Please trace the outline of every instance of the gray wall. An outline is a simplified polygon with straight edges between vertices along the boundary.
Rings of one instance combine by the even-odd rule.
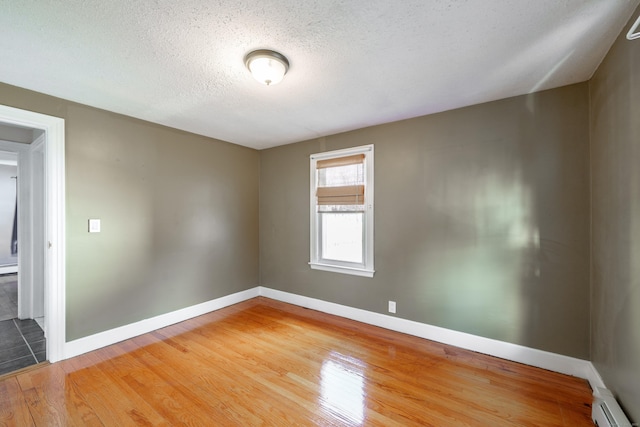
[[[64,118],[66,127],[67,327],[67,340],[72,340],[247,289],[258,285],[258,205],[259,153],[254,150],[164,127],[6,85],[0,83],[0,98],[3,104]],[[88,218],[101,218],[102,234],[87,234]]]
[[[11,178],[17,175],[17,166],[7,165],[0,164],[0,259],[11,257],[11,240],[12,236],[14,219],[16,200],[16,180]]]
[[[590,83],[591,107],[592,197],[592,239],[592,317],[591,356],[606,385],[616,394],[623,407],[635,422],[640,422],[640,40],[627,41],[625,35],[630,26],[630,21],[614,44]],[[639,9],[632,15],[634,20],[640,13]]]
[[[547,91],[261,151],[260,200],[260,283],[268,287],[385,314],[388,300],[396,300],[398,317],[585,359],[589,358],[589,172],[588,85],[584,83]],[[375,144],[375,278],[369,279],[309,269],[309,155],[317,152],[369,144]]]

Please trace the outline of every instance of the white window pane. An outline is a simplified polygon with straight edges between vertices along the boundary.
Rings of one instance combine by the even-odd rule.
[[[353,164],[355,165],[350,165],[335,167],[320,169],[318,171],[318,186],[331,187],[338,186],[364,184],[364,168],[363,164]]]
[[[346,262],[359,263],[363,263],[363,213],[321,213],[321,258],[326,259]]]

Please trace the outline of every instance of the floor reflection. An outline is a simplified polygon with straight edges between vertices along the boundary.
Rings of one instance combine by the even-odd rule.
[[[364,378],[365,364],[358,359],[335,352],[331,352],[330,356],[323,364],[321,371],[321,390],[320,405],[325,412],[349,425],[362,425],[365,414],[365,401]]]

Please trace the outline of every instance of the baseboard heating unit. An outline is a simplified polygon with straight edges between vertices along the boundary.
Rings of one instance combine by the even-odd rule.
[[[632,427],[632,425],[620,407],[618,403],[612,394],[608,389],[600,388],[596,388],[593,393],[594,401],[592,408],[592,419],[597,426],[602,427]]]

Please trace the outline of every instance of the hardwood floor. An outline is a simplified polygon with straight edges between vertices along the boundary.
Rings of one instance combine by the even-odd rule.
[[[146,426],[150,425],[237,426],[271,425],[284,426],[316,425],[329,426],[593,426],[590,420],[591,392],[587,381],[471,352],[263,298],[251,300],[87,354],[0,380],[0,425],[31,426]]]

